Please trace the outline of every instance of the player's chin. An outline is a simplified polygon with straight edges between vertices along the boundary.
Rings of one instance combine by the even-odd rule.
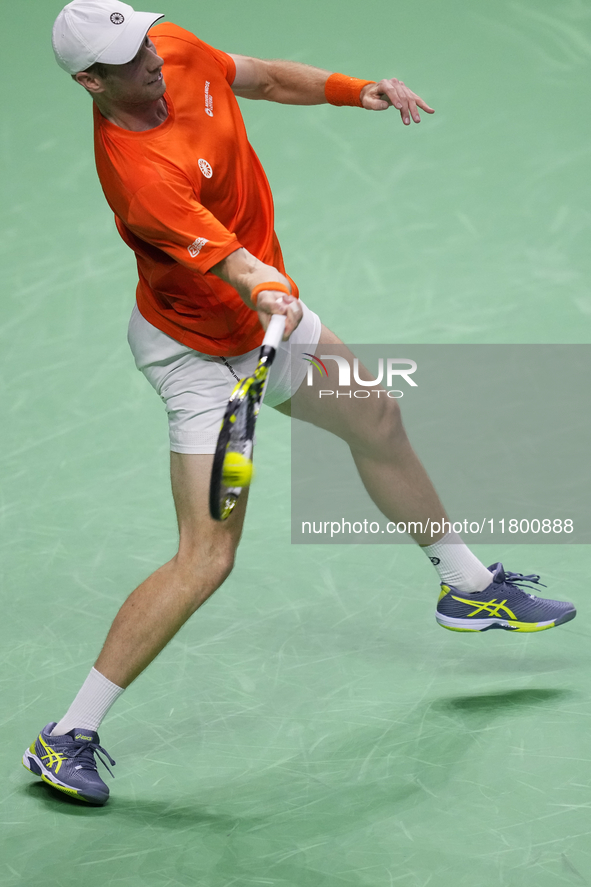
[[[161,98],[164,94],[166,90],[166,85],[163,77],[147,85],[147,90],[149,93],[150,99],[156,99]]]

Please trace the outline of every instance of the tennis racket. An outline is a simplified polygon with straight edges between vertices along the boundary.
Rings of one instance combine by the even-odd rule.
[[[255,423],[261,405],[265,384],[279,344],[282,339],[286,320],[285,316],[274,314],[271,319],[261,346],[258,363],[253,375],[239,381],[231,394],[220,429],[211,473],[209,505],[212,518],[219,521],[225,521],[234,509],[243,488],[249,485],[252,474],[252,457]]]

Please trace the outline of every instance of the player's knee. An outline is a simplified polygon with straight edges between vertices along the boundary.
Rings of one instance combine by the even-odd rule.
[[[229,546],[222,549],[218,549],[210,553],[205,563],[201,565],[202,570],[204,568],[207,574],[211,576],[214,584],[217,588],[225,581],[233,570],[235,559],[235,549]],[[199,573],[200,569],[198,564],[197,571]]]
[[[206,548],[199,544],[189,545],[185,544],[178,549],[177,564],[183,575],[185,584],[194,598],[197,607],[207,597],[223,584],[233,570],[235,558],[235,548],[231,546],[218,546]]]
[[[234,567],[235,559],[235,550],[233,549],[227,551],[216,559],[215,570],[220,585],[228,578]]]
[[[397,399],[388,398],[382,403],[383,411],[380,420],[381,429],[382,434],[390,438],[399,434],[403,431],[402,419],[400,406]]]
[[[350,442],[352,449],[357,450],[375,458],[386,458],[406,438],[402,422],[400,406],[395,399],[380,399],[377,404],[371,422],[363,423],[356,432],[356,439]]]
[[[389,398],[382,405],[382,411],[376,424],[373,437],[375,446],[380,453],[384,452],[391,453],[396,450],[398,446],[406,440],[406,435],[403,426],[400,407],[397,401]]]

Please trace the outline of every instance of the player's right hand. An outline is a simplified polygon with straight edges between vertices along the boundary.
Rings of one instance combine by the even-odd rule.
[[[258,294],[256,307],[261,325],[266,332],[272,314],[283,314],[287,317],[283,340],[287,340],[302,320],[303,310],[299,299],[291,295],[269,290],[263,290]]]

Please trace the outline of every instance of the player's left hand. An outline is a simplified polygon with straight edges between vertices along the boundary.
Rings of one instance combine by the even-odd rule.
[[[370,110],[385,110],[391,106],[399,110],[402,121],[405,125],[410,125],[411,119],[416,123],[421,123],[418,108],[430,114],[436,113],[417,95],[408,88],[401,80],[393,79],[384,79],[374,84],[368,84],[361,90],[361,100],[364,108]]]

